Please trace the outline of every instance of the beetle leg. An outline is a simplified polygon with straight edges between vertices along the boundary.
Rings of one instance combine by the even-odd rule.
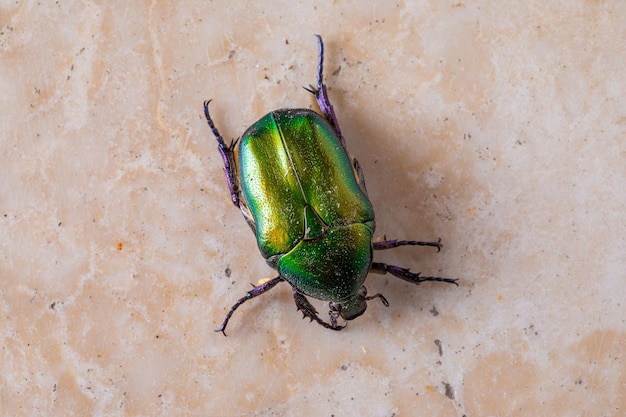
[[[239,201],[239,195],[237,187],[237,183],[235,173],[233,151],[236,141],[227,146],[224,141],[217,128],[214,124],[210,116],[208,107],[211,100],[204,101],[204,111],[205,117],[210,128],[218,143],[218,148],[223,160],[224,167],[223,169],[225,173],[233,204],[238,207],[240,206]]]
[[[382,250],[395,248],[401,246],[411,245],[436,247],[439,253],[442,246],[441,243],[441,239],[435,242],[421,241],[391,240],[386,240],[378,242],[373,242],[373,250]]]
[[[434,277],[424,277],[420,276],[420,273],[411,273],[408,268],[403,268],[398,266],[390,265],[383,263],[373,262],[369,271],[384,274],[389,273],[396,277],[411,283],[416,284],[423,282],[429,281],[444,282],[456,285],[458,286],[457,279]]]
[[[374,299],[379,298],[384,306],[387,307],[389,307],[389,303],[385,297],[382,294],[378,293],[377,294],[370,296],[364,297],[365,301],[373,300]]]
[[[323,41],[321,36],[316,34],[319,46],[319,56],[318,65],[317,84],[316,88],[310,84],[309,88],[303,87],[314,96],[322,114],[331,125],[335,131],[344,149],[346,149],[345,141],[341,133],[333,107],[328,97],[326,86],[323,81],[323,68],[324,46]]]
[[[365,195],[366,196],[368,196],[367,190],[366,188],[364,176],[360,165],[357,159],[353,157],[353,167],[356,174],[355,176],[357,179],[357,183],[361,190]]]
[[[339,331],[343,329],[346,325],[341,326],[337,326],[336,319],[333,321],[331,316],[331,320],[333,324],[326,323],[321,319],[319,318],[317,310],[315,308],[308,300],[305,296],[294,289],[293,294],[297,309],[303,313],[303,318],[308,318],[312,321],[315,320],[319,324],[326,328]]]
[[[337,327],[337,320],[341,315],[341,304],[336,303],[331,301],[330,303],[329,301],[329,319],[332,327],[335,328]],[[348,324],[346,323],[345,322],[342,328],[346,326]]]
[[[231,308],[227,314],[220,328],[215,330],[217,332],[221,331],[226,337],[225,329],[231,317],[234,312],[241,304],[266,292],[273,288],[275,285],[284,280],[279,276],[278,276],[262,284],[263,285],[256,286],[251,290],[247,292],[245,296],[238,300]]]

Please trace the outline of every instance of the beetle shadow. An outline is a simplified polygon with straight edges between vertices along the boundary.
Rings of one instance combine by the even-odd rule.
[[[362,168],[368,193],[376,214],[376,226],[375,239],[387,239],[435,241],[441,237],[443,245],[454,240],[454,236],[444,231],[442,226],[451,225],[444,230],[453,230],[453,211],[446,206],[456,193],[457,186],[463,187],[453,174],[452,167],[446,170],[446,165],[438,164],[439,173],[433,174],[433,157],[427,152],[420,153],[419,149],[429,148],[436,150],[435,155],[445,154],[445,148],[454,142],[454,138],[444,132],[421,131],[418,127],[427,114],[411,122],[411,127],[396,129],[369,116],[367,112],[375,112],[377,107],[373,105],[370,110],[362,110],[350,105],[344,98],[349,92],[336,88],[329,91],[349,153],[358,160]],[[421,272],[423,276],[438,276],[456,278],[445,272],[447,256],[445,249],[440,253],[430,247],[404,247],[391,250],[374,252],[374,261],[410,268],[413,273]],[[387,296],[392,304],[409,297],[418,308],[430,307],[426,302],[434,296],[431,292],[443,290],[439,285],[425,284],[421,285],[418,293],[407,292],[406,285],[415,286],[389,275],[380,275],[371,273],[365,283],[371,293],[381,292]],[[430,186],[432,175],[440,175],[437,187]],[[442,143],[424,146],[425,141],[438,141]],[[331,78],[331,85],[341,83]]]

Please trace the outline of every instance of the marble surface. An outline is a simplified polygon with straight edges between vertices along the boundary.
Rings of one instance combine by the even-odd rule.
[[[387,2],[383,1],[261,2],[204,2],[2,2],[0,9],[0,315],[0,416],[417,416],[617,416],[626,414],[626,42],[626,3],[622,1],[569,1]],[[460,278],[458,288],[430,283],[417,287],[391,277],[372,275],[366,282],[371,293],[383,292],[391,304],[387,309],[377,302],[340,333],[301,320],[286,283],[241,307],[232,318],[227,338],[215,332],[230,306],[259,280],[274,276],[259,254],[252,233],[229,200],[219,154],[202,115],[202,101],[212,97],[212,114],[228,141],[272,108],[315,106],[302,87],[315,81],[317,50],[314,32],[325,36],[328,89],[351,153],[360,160],[377,216],[377,236],[404,239],[443,239],[443,251],[407,247],[378,255],[377,259],[434,275]]]

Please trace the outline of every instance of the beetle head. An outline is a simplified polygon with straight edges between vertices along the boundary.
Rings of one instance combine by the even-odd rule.
[[[389,306],[388,302],[382,294],[376,294],[372,296],[367,296],[367,290],[365,286],[361,286],[357,293],[351,297],[340,302],[330,302],[331,315],[335,318],[341,317],[345,320],[352,320],[363,314],[367,308],[367,301],[376,298],[380,298],[382,303],[386,306]]]

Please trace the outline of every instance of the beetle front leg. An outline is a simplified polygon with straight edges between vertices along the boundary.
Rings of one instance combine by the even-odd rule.
[[[227,314],[225,319],[219,329],[214,330],[217,332],[222,332],[226,337],[225,329],[231,317],[234,312],[241,304],[266,292],[271,289],[284,279],[279,276],[275,278],[262,284],[263,285],[256,286],[251,290],[247,292],[245,296],[238,300],[231,308]]]
[[[214,124],[210,116],[209,109],[208,107],[211,100],[204,101],[204,113],[208,124],[218,143],[218,149],[222,157],[224,166],[223,170],[226,176],[227,181],[233,204],[238,207],[240,206],[239,201],[239,195],[235,173],[233,151],[236,141],[227,146],[224,141],[217,128]]]
[[[381,250],[390,249],[402,246],[412,245],[421,246],[427,246],[436,247],[439,253],[442,246],[441,243],[441,239],[437,239],[439,240],[435,242],[423,241],[417,241],[395,240],[386,240],[378,242],[373,242],[373,250]]]
[[[320,319],[317,311],[315,308],[308,300],[305,296],[294,289],[293,294],[297,309],[303,313],[303,318],[309,318],[312,322],[314,319],[317,323],[326,328],[339,331],[343,329],[346,325],[341,326],[337,326],[336,321],[337,316],[333,318],[333,311],[330,312],[332,324],[327,323]]]
[[[403,268],[398,266],[390,265],[383,263],[373,262],[370,268],[370,271],[382,274],[390,273],[394,276],[411,283],[418,284],[429,281],[442,282],[453,284],[458,286],[457,279],[434,277],[424,277],[420,276],[420,273],[411,273],[408,268]]]

